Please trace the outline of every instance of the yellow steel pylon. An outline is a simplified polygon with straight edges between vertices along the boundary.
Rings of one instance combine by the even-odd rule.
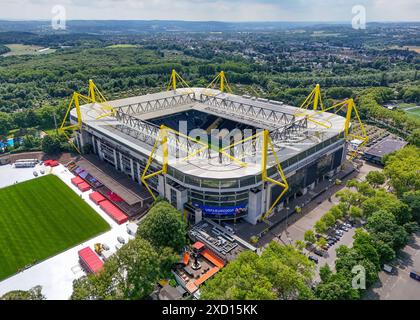
[[[167,87],[167,91],[173,90],[175,92],[178,86],[178,82],[183,85],[183,88],[188,88],[192,93],[193,91],[185,80],[177,73],[175,69],[173,69],[171,73],[170,79],[169,83]]]
[[[68,107],[66,113],[58,132],[62,134],[67,138],[69,142],[75,149],[79,153],[81,153],[79,149],[73,142],[70,137],[67,133],[67,131],[74,131],[82,129],[82,117],[80,107],[80,103],[82,100],[84,104],[94,103],[98,103],[101,107],[106,113],[101,115],[96,118],[97,119],[112,115],[115,115],[115,109],[110,106],[104,96],[99,90],[92,80],[89,80],[88,96],[86,96],[77,92],[73,93]],[[66,125],[67,120],[71,110],[71,109],[76,108],[77,120],[77,124]]]
[[[232,93],[232,91],[230,87],[226,77],[224,71],[221,71],[210,83],[206,88],[207,89],[214,89],[218,87],[221,92],[223,92],[227,91],[228,93]]]
[[[73,142],[70,137],[67,133],[68,130],[73,132],[82,128],[82,117],[80,107],[80,102],[81,100],[86,103],[91,103],[91,98],[76,92],[74,92],[71,99],[64,118],[58,131],[60,133],[64,135],[72,146],[73,146],[78,153],[81,153],[79,149]],[[77,123],[75,124],[66,125],[66,122],[72,108],[76,108],[77,119]]]
[[[305,116],[307,120],[325,128],[332,128],[332,117],[347,107],[344,128],[343,127],[345,140],[356,139],[363,141],[350,155],[350,159],[352,159],[356,156],[358,151],[367,143],[368,137],[353,99],[351,98],[335,104],[327,108],[323,107],[321,92],[319,84],[315,87],[295,113],[295,116]],[[361,131],[361,135],[357,135],[350,133],[351,120],[353,113]],[[316,116],[327,112],[331,114],[330,116],[322,119],[316,118]],[[313,112],[308,111],[308,106],[312,106]],[[320,110],[317,109],[319,105]]]
[[[320,111],[325,111],[322,99],[320,86],[318,83],[301,105],[296,111],[294,114],[295,116],[304,115],[305,115],[306,110],[310,108],[314,110],[314,111],[318,110],[318,107],[320,107]]]

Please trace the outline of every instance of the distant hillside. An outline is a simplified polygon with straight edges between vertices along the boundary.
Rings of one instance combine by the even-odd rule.
[[[0,45],[0,55],[4,54],[10,51],[11,50],[7,47],[2,45]]]
[[[66,23],[67,30],[58,33],[81,33],[104,34],[125,34],[159,32],[227,32],[250,31],[267,31],[280,30],[292,28],[320,25],[337,24],[337,23],[296,22],[230,22],[208,21],[182,21],[160,20],[96,20],[89,21],[84,20],[73,20]],[[50,33],[54,32],[49,21],[0,21],[0,31],[32,32],[37,33]]]

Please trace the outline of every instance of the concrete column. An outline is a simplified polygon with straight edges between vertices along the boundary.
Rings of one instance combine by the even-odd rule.
[[[140,166],[138,162],[136,163],[136,167],[137,169],[136,170],[139,182],[141,185],[141,178],[142,172],[140,170]]]
[[[135,179],[135,175],[134,171],[135,173],[134,168],[134,163],[132,158],[130,158],[131,175],[133,182]]]
[[[200,209],[196,209],[195,212],[195,224],[199,223],[202,219],[202,210]]]
[[[158,191],[160,196],[165,197],[165,181],[164,176],[160,175],[158,175]],[[170,199],[171,198],[167,199],[170,200]]]
[[[117,153],[115,149],[113,149],[114,161],[114,165],[117,170],[118,170],[118,164],[117,157]]]
[[[82,152],[82,148],[84,147],[84,142],[83,133],[81,133],[77,136],[79,136],[80,142],[79,148]]]
[[[93,151],[96,155],[97,151],[96,145],[95,143],[95,139],[94,135],[91,136],[92,142]]]
[[[101,150],[101,144],[99,140],[95,141],[97,142],[97,147],[98,153],[100,160],[102,160],[103,162],[104,156],[103,158],[103,154]]]
[[[182,191],[178,191],[177,189],[177,209],[181,211],[182,213],[184,205],[188,200],[188,191],[189,190],[185,189]]]
[[[120,171],[124,172],[124,168],[122,160],[122,154],[119,152],[118,151],[119,155],[120,167]]]
[[[263,211],[262,210],[262,202],[263,192],[261,191],[254,193],[256,192],[249,191],[248,212],[247,217],[246,215],[245,220],[252,224],[256,224],[258,219],[260,218]]]

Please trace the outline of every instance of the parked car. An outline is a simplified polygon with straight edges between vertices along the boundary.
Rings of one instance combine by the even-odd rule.
[[[321,247],[323,250],[328,251],[329,247],[328,245],[325,245]]]
[[[335,242],[334,243],[338,242],[340,239],[338,237],[334,236],[330,239],[333,239],[331,240]]]
[[[316,263],[317,265],[318,263],[318,258],[317,258],[313,256],[309,256],[308,259]]]
[[[336,236],[341,237],[343,235],[343,231],[339,230],[336,230],[335,233]]]
[[[420,281],[420,272],[416,271],[411,271],[410,274],[410,278],[414,279],[415,280]]]
[[[125,244],[125,239],[123,237],[119,236],[118,235],[117,239],[119,243],[124,244]]]
[[[102,246],[102,248],[106,251],[110,250],[110,248],[107,244],[103,243]]]
[[[344,224],[339,227],[341,231],[342,230],[346,232],[350,230],[349,229],[348,226],[347,228]]]
[[[393,267],[389,265],[385,264],[383,266],[383,270],[387,273],[392,274],[393,270]]]
[[[324,251],[317,249],[315,249],[314,252],[316,255],[323,257],[324,255]]]
[[[349,223],[344,223],[343,225],[350,229],[351,227],[352,229],[352,225]]]
[[[36,178],[38,175],[37,171],[33,171],[33,174]]]

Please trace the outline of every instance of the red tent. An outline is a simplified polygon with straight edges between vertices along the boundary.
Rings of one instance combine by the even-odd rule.
[[[59,165],[59,162],[55,160],[45,160],[44,163],[45,166],[49,166],[54,167]]]
[[[103,266],[103,262],[95,253],[90,247],[87,247],[77,252],[81,263],[88,271],[93,273],[97,273],[101,270]]]
[[[77,185],[77,186],[79,189],[80,190],[83,192],[90,190],[91,188],[89,184],[85,182],[83,182]]]
[[[51,167],[55,167],[59,165],[59,162],[55,160],[52,160],[50,163],[50,165]]]
[[[77,176],[73,178],[72,177],[71,181],[73,185],[77,186],[85,181],[81,178]]]
[[[103,195],[96,191],[94,192],[92,192],[89,196],[89,197],[94,203],[98,205],[101,202],[105,200],[107,199],[103,196]]]
[[[115,221],[119,224],[121,224],[127,221],[128,217],[118,208],[109,201],[107,200],[100,202],[100,206],[102,210],[103,210]]]

